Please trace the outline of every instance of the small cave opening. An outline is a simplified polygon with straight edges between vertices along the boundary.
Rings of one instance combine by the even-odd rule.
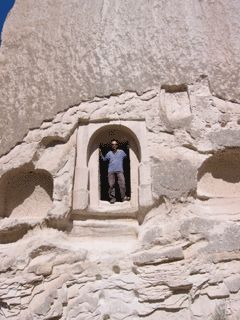
[[[15,0],[3,0],[5,1],[0,1],[0,45],[1,47],[2,37],[2,32],[4,24],[8,15],[10,11],[13,7],[15,3]]]
[[[240,149],[228,149],[223,151],[218,152],[206,160],[198,170],[198,179],[197,194],[199,198],[236,198],[240,197]]]
[[[174,84],[176,85],[163,84],[161,87],[161,89],[163,89],[168,93],[186,92],[187,90],[187,85],[185,84]]]
[[[0,183],[0,217],[23,218],[29,217],[27,218],[45,217],[48,211],[52,207],[53,185],[53,179],[51,174],[45,170],[39,169],[26,168],[22,167],[22,168],[13,169],[2,176]]]
[[[108,161],[103,161],[99,153],[99,170],[100,176],[99,174],[100,179],[99,180],[100,200],[105,201],[109,201],[109,194],[108,171]],[[127,156],[123,161],[123,167],[125,180],[126,190],[126,196],[130,198],[131,192],[131,183],[130,166],[129,145],[129,141],[122,141],[120,142],[119,143],[119,150],[123,150],[126,154]],[[104,157],[111,150],[111,146],[109,143],[105,144],[104,143],[100,143],[99,148],[100,148],[103,155]],[[118,180],[116,175],[115,177],[115,186],[114,184],[115,190],[116,200],[117,202],[121,202],[121,198],[119,185],[117,182]]]

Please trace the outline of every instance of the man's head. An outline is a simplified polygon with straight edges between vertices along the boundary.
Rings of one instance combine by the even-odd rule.
[[[118,147],[118,141],[114,139],[112,140],[111,141],[111,149],[114,151],[116,151]]]

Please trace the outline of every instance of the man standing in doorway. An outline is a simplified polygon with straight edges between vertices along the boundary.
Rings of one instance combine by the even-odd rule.
[[[123,160],[127,157],[126,153],[122,150],[118,148],[118,141],[114,139],[114,140],[111,141],[111,151],[110,151],[104,156],[103,156],[100,148],[100,155],[102,160],[105,161],[109,161],[108,168],[108,173],[109,193],[110,203],[112,204],[116,202],[116,195],[115,188],[116,178],[117,176],[117,181],[119,186],[121,198],[122,201],[128,201],[131,199],[130,198],[126,196],[126,187],[123,166]]]

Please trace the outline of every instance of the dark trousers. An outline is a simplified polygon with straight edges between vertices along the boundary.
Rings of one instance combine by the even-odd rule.
[[[119,186],[121,198],[123,200],[125,196],[126,190],[125,182],[125,178],[123,172],[117,171],[118,172],[114,172],[108,173],[109,192],[109,196],[110,200],[112,199],[116,199],[116,193],[115,188],[116,178],[117,176],[117,181]]]

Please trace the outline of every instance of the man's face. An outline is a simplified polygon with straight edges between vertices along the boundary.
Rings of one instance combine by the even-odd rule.
[[[118,145],[117,141],[112,141],[111,143],[111,147],[113,151],[116,151],[118,147]]]

